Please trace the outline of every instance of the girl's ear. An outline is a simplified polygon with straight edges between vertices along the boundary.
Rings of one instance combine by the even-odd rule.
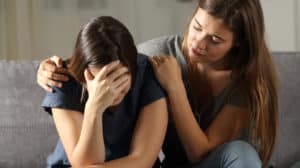
[[[94,76],[93,75],[87,67],[84,72],[84,76],[85,80],[86,83],[94,79]]]

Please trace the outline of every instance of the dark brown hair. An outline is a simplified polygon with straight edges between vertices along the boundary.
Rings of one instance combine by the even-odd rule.
[[[250,113],[250,124],[248,125],[250,141],[257,149],[263,162],[263,166],[265,168],[270,158],[275,145],[278,125],[278,97],[277,80],[275,68],[265,41],[265,33],[264,20],[262,8],[259,0],[199,0],[198,6],[195,12],[200,8],[217,18],[222,19],[224,23],[234,34],[234,44],[235,44],[226,56],[226,68],[231,69],[233,78],[237,83],[237,87],[241,90],[243,95],[247,102]],[[184,54],[186,55],[186,43],[188,34],[187,30],[182,45]]]
[[[137,54],[137,50],[135,46],[134,41],[130,33],[126,27],[122,23],[115,19],[111,17],[107,16],[92,18],[80,31],[77,38],[73,54],[69,62],[68,68],[73,77],[80,83],[85,83],[84,70],[89,67],[102,66],[107,64],[115,60],[119,60],[124,65],[128,67],[131,74],[134,80],[134,73],[136,64]]]

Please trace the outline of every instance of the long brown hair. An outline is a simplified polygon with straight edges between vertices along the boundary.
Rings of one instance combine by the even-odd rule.
[[[118,59],[123,65],[128,67],[133,79],[134,79],[134,73],[136,65],[137,55],[137,50],[134,43],[133,39],[130,33],[126,27],[122,23],[115,19],[109,16],[102,16],[91,19],[80,31],[77,37],[76,43],[74,49],[73,54],[69,62],[68,68],[73,77],[80,83],[85,83],[84,70],[89,67],[98,66],[102,66],[107,64],[113,61]]]
[[[265,40],[265,30],[263,12],[259,0],[199,0],[198,6],[195,12],[200,8],[204,10],[214,17],[222,19],[225,25],[233,31],[236,46],[233,46],[232,48],[226,56],[227,64],[226,63],[227,68],[232,70],[232,77],[237,83],[237,88],[242,91],[242,93],[247,102],[250,113],[250,123],[248,127],[249,137],[250,143],[255,146],[258,151],[263,162],[263,167],[266,167],[274,149],[276,139],[278,124],[278,86],[275,68]],[[188,34],[188,30],[185,34],[182,46],[183,53],[186,55],[186,43]]]

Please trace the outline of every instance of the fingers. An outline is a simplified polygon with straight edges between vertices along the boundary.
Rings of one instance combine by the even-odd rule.
[[[50,80],[47,78],[43,77],[39,77],[37,81],[38,84],[45,90],[49,92],[53,92],[53,90],[50,86],[58,87],[60,88],[62,87],[62,83],[56,81]]]
[[[55,55],[51,57],[50,60],[52,60],[56,65],[56,66],[61,68],[62,66],[62,61],[63,61],[61,57]]]
[[[55,63],[51,60],[49,59],[45,59],[47,60],[42,61],[40,65],[39,69],[44,70],[46,70],[51,72],[55,72],[55,70],[57,67]]]
[[[172,57],[170,56],[152,56],[154,57],[149,57],[149,60],[151,64],[155,69],[159,67],[160,65],[164,63]]]
[[[56,72],[51,72],[47,70],[43,69],[39,69],[38,72],[37,79],[38,77],[38,84],[44,88],[44,89],[48,91],[49,90],[48,87],[45,88],[45,86],[49,86],[53,86],[61,88],[62,86],[62,82],[60,81],[67,81],[68,79],[68,77],[64,75],[55,73]]]
[[[68,77],[65,75],[69,74],[69,72],[66,68],[62,68],[56,67],[57,68],[53,71],[58,74],[62,74],[63,76]]]
[[[68,72],[66,68],[58,68],[54,62],[52,60],[48,59],[44,61],[43,61],[40,66],[39,71],[39,75],[41,75],[47,78],[49,78],[49,80],[64,81],[68,81],[68,76],[65,74],[68,74]]]
[[[124,66],[119,66],[117,69],[108,75],[107,80],[114,81],[121,77],[126,75],[128,72],[128,68]]]
[[[129,81],[130,77],[130,75],[126,74],[127,75],[123,75],[116,80],[115,79],[114,84],[116,88],[120,88],[122,85],[123,84],[128,81]]]
[[[46,84],[45,84],[42,82],[38,80],[37,82],[42,88],[48,92],[53,92],[53,89]]]
[[[110,74],[112,72],[119,66],[120,62],[119,60],[115,61],[114,61],[107,65],[105,65],[95,77],[96,78],[94,79],[99,81],[105,79],[109,73]]]
[[[125,89],[126,91],[126,89],[130,83],[130,78],[126,75],[128,77],[122,77],[119,81],[118,79],[118,84],[117,82],[115,83],[117,87],[115,88],[117,89],[115,89],[117,93],[121,94]]]
[[[156,58],[150,57],[148,59],[153,68],[156,69],[158,66],[158,62],[154,59]]]
[[[50,59],[43,61],[40,66],[43,70],[54,73],[65,74],[69,74],[69,73],[66,68],[58,67],[55,62],[54,62]]]
[[[44,77],[48,78],[50,80],[63,81],[67,81],[68,79],[69,78],[65,75],[60,74],[53,72],[47,71],[43,71],[40,73],[42,73]]]
[[[117,91],[119,95],[124,93],[125,92],[129,91],[128,90],[127,88],[129,88],[129,84],[130,84],[129,80],[127,80],[121,84],[117,89]]]
[[[54,56],[49,59],[42,61],[39,67],[37,75],[37,82],[41,87],[47,91],[52,92],[53,90],[50,86],[58,87],[62,87],[62,82],[64,81],[68,81],[68,76],[65,75],[69,73],[68,72],[67,69],[61,67],[62,65],[62,59],[56,56]],[[61,68],[58,67],[60,66]]]

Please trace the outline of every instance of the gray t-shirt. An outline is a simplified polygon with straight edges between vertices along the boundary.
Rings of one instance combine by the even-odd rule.
[[[240,107],[245,105],[245,104],[238,90],[236,90],[235,83],[234,81],[231,81],[220,94],[215,97],[212,103],[205,107],[199,107],[198,102],[192,101],[188,88],[187,90],[187,94],[192,109],[195,117],[203,130],[206,130],[225,104],[229,104]],[[186,78],[187,74],[187,63],[181,49],[181,44],[183,39],[182,36],[176,35],[171,36],[166,36],[150,40],[138,45],[138,49],[140,53],[151,56],[162,55],[167,55],[174,56],[179,64],[181,68],[183,80],[186,87],[187,88]],[[180,165],[184,165],[188,164],[188,160],[186,156],[185,152],[180,142],[173,123],[172,119],[170,117],[166,138],[163,146],[163,150],[165,155],[165,167],[175,167]]]

